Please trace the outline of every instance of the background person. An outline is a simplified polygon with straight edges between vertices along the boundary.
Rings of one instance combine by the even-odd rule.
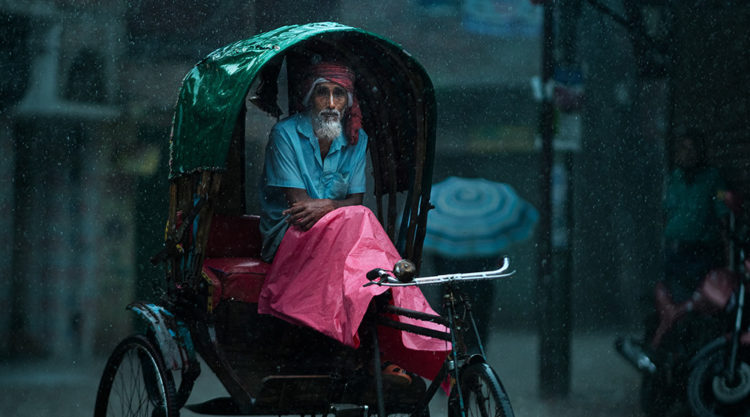
[[[669,176],[665,199],[665,208],[666,220],[664,233],[665,241],[665,281],[675,302],[682,302],[690,297],[700,281],[710,269],[726,265],[725,243],[723,237],[724,225],[723,220],[729,212],[723,201],[723,194],[727,188],[717,169],[707,165],[705,158],[706,153],[702,137],[695,132],[689,132],[677,138],[675,145],[674,161],[675,167]]]

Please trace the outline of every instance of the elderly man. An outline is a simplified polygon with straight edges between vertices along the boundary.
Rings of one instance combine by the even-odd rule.
[[[264,239],[262,257],[270,263],[289,225],[293,225],[307,231],[327,213],[337,208],[361,204],[365,187],[365,170],[367,137],[361,127],[361,113],[353,95],[354,85],[354,75],[348,67],[332,63],[322,63],[312,67],[307,79],[307,91],[302,104],[310,110],[305,113],[299,113],[280,122],[272,129],[266,154],[262,192],[262,214],[261,231]],[[345,118],[346,132],[343,127]]]
[[[360,342],[358,330],[371,299],[387,290],[377,286],[364,287],[366,272],[374,268],[393,266],[400,256],[372,212],[361,205],[365,188],[365,173],[367,136],[361,128],[361,115],[354,91],[354,73],[346,66],[335,63],[320,63],[312,67],[307,75],[303,103],[307,110],[279,122],[272,130],[266,152],[264,171],[261,187],[263,199],[261,221],[264,259],[272,262],[259,298],[258,311],[263,314],[270,314],[296,324],[308,326],[349,346],[358,347]],[[411,370],[429,378],[435,376],[449,347],[443,341],[408,333],[389,332],[380,338],[384,359],[408,363]],[[435,314],[417,287],[392,289],[393,305]],[[444,330],[438,325],[400,318],[404,321]]]

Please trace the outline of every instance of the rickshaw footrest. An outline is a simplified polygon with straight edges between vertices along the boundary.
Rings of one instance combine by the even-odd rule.
[[[193,412],[200,414],[223,415],[238,415],[243,414],[239,407],[231,397],[219,397],[200,403],[187,405],[184,407]]]

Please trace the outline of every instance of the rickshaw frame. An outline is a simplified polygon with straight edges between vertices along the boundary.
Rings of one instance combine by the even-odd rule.
[[[371,163],[376,216],[401,255],[413,261],[419,269],[428,213],[435,146],[436,108],[434,91],[430,78],[420,64],[404,49],[387,39],[363,30],[329,22],[287,26],[218,49],[196,64],[183,81],[176,106],[170,143],[170,198],[164,249],[151,260],[166,265],[166,288],[160,303],[137,302],[127,306],[147,323],[147,338],[136,343],[154,342],[161,352],[162,367],[181,372],[181,381],[168,411],[177,411],[184,406],[200,371],[197,351],[231,395],[235,413],[306,414],[328,410],[298,409],[279,410],[260,407],[231,365],[217,337],[217,308],[232,305],[228,300],[217,306],[204,268],[212,222],[216,216],[246,216],[245,187],[245,133],[246,99],[262,111],[277,118],[283,113],[278,104],[278,79],[283,65],[286,69],[291,114],[302,110],[297,106],[301,69],[320,56],[345,60],[358,75],[355,87],[363,115],[363,127],[369,136],[368,151]],[[371,322],[454,342],[451,332],[443,334],[414,326],[408,328],[380,319]],[[383,391],[379,373],[375,372],[378,390],[378,412],[384,417]],[[389,313],[415,316],[421,313],[390,308]],[[420,319],[450,324],[438,315]],[[377,333],[374,329],[374,349],[377,353]],[[375,354],[375,369],[379,369],[379,355]]]

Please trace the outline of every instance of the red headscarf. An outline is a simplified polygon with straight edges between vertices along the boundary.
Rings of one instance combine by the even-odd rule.
[[[358,143],[359,131],[362,125],[362,116],[358,101],[354,93],[354,86],[355,76],[353,71],[349,68],[343,65],[331,62],[322,62],[311,66],[305,79],[305,91],[310,91],[314,87],[315,81],[321,78],[339,85],[348,91],[350,99],[349,108],[344,117],[344,130],[351,145]]]

